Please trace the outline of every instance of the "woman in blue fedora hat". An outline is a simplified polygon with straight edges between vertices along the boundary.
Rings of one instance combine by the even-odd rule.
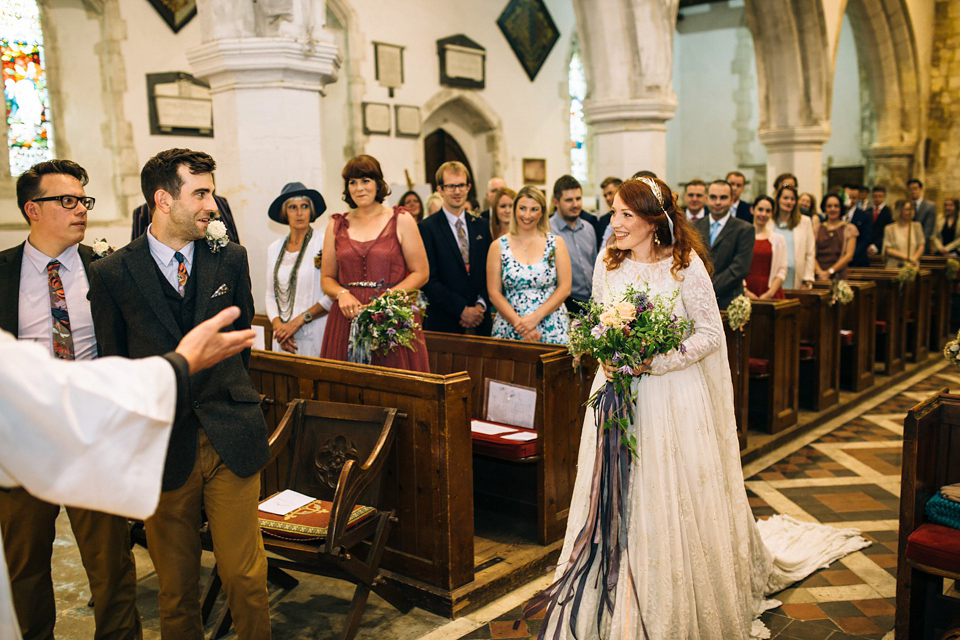
[[[318,191],[306,188],[301,182],[291,182],[283,186],[280,194],[269,207],[268,214],[272,220],[289,226],[289,233],[269,246],[267,256],[267,270],[265,302],[268,316],[272,322],[274,340],[272,349],[308,356],[319,356],[328,312],[333,301],[321,291],[321,261],[324,231],[314,229],[310,224],[326,211],[325,201]]]

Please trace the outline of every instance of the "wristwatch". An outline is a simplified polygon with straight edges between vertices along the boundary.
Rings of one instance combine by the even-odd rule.
[[[835,274],[835,271],[832,267],[828,269],[828,274],[831,275],[831,276]]]
[[[309,323],[313,320],[313,316],[309,311],[305,311],[302,315],[305,324]]]

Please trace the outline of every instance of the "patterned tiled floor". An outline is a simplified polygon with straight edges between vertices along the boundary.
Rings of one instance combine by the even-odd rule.
[[[844,423],[827,425],[745,468],[747,495],[755,516],[761,518],[780,513],[843,527],[858,527],[874,544],[840,560],[775,596],[784,603],[762,616],[774,638],[782,640],[842,640],[850,638],[890,639],[894,625],[898,512],[903,417],[908,409],[940,388],[960,388],[960,377],[947,368],[924,378],[916,378],[886,394],[876,405]],[[540,619],[525,620],[514,630],[521,608],[517,607],[461,636],[462,639],[535,637],[540,627]]]

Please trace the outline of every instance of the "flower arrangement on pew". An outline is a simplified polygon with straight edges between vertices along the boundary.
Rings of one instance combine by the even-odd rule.
[[[741,330],[749,321],[752,310],[752,304],[749,298],[744,295],[740,295],[732,300],[726,309],[728,326],[735,331]]]
[[[839,279],[835,279],[831,286],[831,299],[830,304],[831,306],[837,303],[844,305],[848,304],[854,299],[854,293],[851,287],[845,280]]]
[[[905,263],[900,269],[897,276],[899,282],[902,286],[915,280],[917,273],[917,267],[910,263]]]
[[[385,355],[400,347],[415,350],[416,332],[421,326],[416,317],[417,312],[423,315],[427,302],[419,290],[397,290],[387,291],[363,307],[351,324],[348,345],[348,361],[363,364],[370,364],[372,354]]]
[[[960,333],[959,331],[955,339],[950,341],[946,344],[943,352],[948,362],[960,368]]]
[[[948,280],[954,280],[960,270],[960,262],[956,259],[951,258],[946,261],[946,266],[945,275]]]
[[[613,382],[608,382],[587,401],[587,407],[594,409],[598,424],[601,419],[605,429],[620,429],[620,443],[636,456],[636,438],[628,429],[633,420],[632,409],[635,392],[631,390],[631,378],[649,374],[640,367],[649,364],[651,358],[675,349],[684,350],[682,342],[693,326],[692,321],[677,317],[672,312],[677,294],[649,296],[648,292],[629,287],[622,300],[612,305],[602,306],[593,300],[581,305],[584,312],[571,323],[568,347],[576,362],[584,354],[588,354],[615,367]]]

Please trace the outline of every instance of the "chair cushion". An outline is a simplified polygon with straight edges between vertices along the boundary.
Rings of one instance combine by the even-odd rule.
[[[887,333],[887,323],[884,321],[875,321],[876,333]]]
[[[756,358],[749,358],[749,374],[753,376],[769,375],[770,371],[770,362],[768,359]]]
[[[285,515],[278,515],[258,510],[259,524],[262,532],[273,537],[294,540],[319,540],[325,538],[327,534],[332,503],[328,501],[315,500]],[[376,511],[375,507],[356,505],[353,510],[348,522],[347,529],[352,527],[374,515]]]
[[[923,524],[910,534],[907,540],[905,555],[911,561],[955,573],[960,573],[960,530],[928,522]]]
[[[802,360],[810,360],[814,358],[814,348],[811,346],[801,345],[799,349],[799,358]]]
[[[854,344],[854,332],[851,330],[841,330],[840,333],[841,345],[850,345]]]

